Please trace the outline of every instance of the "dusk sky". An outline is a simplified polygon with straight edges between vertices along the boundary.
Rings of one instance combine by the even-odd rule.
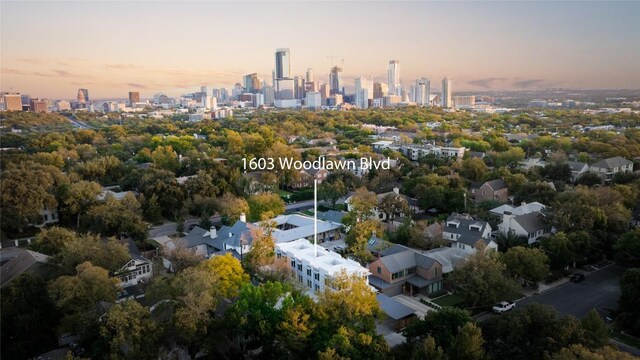
[[[399,59],[401,79],[406,87],[423,75],[431,80],[432,91],[440,89],[440,81],[445,75],[453,80],[453,91],[544,89],[554,87],[585,89],[610,88],[640,88],[640,2],[347,2],[136,2],[10,2],[2,0],[1,5],[1,90],[27,93],[33,96],[56,98],[75,98],[78,88],[89,88],[91,98],[126,97],[127,91],[139,91],[145,99],[160,91],[173,96],[198,90],[200,85],[230,88],[246,74],[254,72],[270,81],[275,48],[290,47],[292,74],[303,75],[307,67],[313,68],[317,81],[327,81],[331,55],[339,63],[343,60],[345,86],[353,88],[354,77],[370,76],[377,80],[385,80],[388,60]]]

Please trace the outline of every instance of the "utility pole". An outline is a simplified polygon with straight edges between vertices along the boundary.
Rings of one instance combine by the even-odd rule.
[[[318,181],[317,179],[317,175],[318,174],[314,175],[314,257],[317,257],[317,185]]]

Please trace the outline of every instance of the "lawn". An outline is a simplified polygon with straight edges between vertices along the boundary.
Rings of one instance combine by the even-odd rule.
[[[449,295],[445,295],[438,298],[434,300],[432,300],[432,302],[438,305],[442,306],[461,307],[466,301],[466,299],[456,294],[453,294]]]
[[[277,192],[279,196],[284,197],[292,195],[294,193],[289,192],[285,190],[279,189],[278,192]]]

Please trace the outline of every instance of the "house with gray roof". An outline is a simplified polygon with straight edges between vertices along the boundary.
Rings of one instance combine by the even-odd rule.
[[[442,234],[443,240],[449,242],[451,246],[461,249],[469,253],[475,252],[475,246],[478,241],[484,242],[488,248],[497,249],[497,244],[491,238],[491,234],[492,228],[488,222],[481,220],[477,220],[470,216],[465,214],[458,214],[454,213],[447,218]]]
[[[576,182],[583,175],[589,171],[589,167],[588,164],[582,162],[572,161],[568,161],[567,164],[569,166],[571,173],[571,182]]]
[[[53,265],[49,264],[50,256],[30,250],[18,249],[18,255],[0,266],[0,287],[3,287],[9,284],[15,278],[24,273],[34,273],[42,276],[46,278],[52,273]]]
[[[413,295],[420,293],[428,296],[439,293],[443,290],[442,270],[442,266],[438,261],[412,249],[398,244],[394,244],[383,251],[378,253],[378,258],[369,264],[368,267],[371,274],[369,277],[369,284],[375,287],[379,292],[389,296],[393,296],[401,294]]]
[[[376,298],[381,310],[387,315],[387,319],[383,320],[385,325],[390,328],[397,331],[409,325],[416,317],[415,310],[382,293],[377,293]]]
[[[551,226],[547,224],[543,221],[543,214],[540,212],[531,212],[526,214],[516,215],[506,211],[503,215],[503,220],[498,226],[499,232],[505,235],[513,235],[527,237],[529,245],[539,240],[540,238],[551,234]]]
[[[487,200],[494,200],[503,203],[507,202],[508,195],[508,191],[506,183],[501,179],[494,179],[496,180],[487,181],[481,184],[476,184],[471,187],[471,193],[474,198],[476,203],[480,203]]]
[[[634,163],[629,160],[619,156],[614,157],[601,160],[591,165],[590,166],[589,171],[596,174],[600,176],[602,180],[606,183],[612,181],[614,176],[618,173],[633,172],[633,167]]]

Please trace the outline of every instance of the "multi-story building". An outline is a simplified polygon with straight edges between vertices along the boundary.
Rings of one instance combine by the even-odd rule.
[[[302,99],[304,98],[305,90],[305,81],[303,77],[301,76],[295,76],[294,79],[294,98],[297,99]]]
[[[47,112],[48,108],[48,105],[46,101],[38,98],[34,98],[30,100],[30,110],[34,112]]]
[[[22,101],[20,93],[13,93],[5,92],[1,94],[0,100],[3,105],[2,108],[8,111],[23,111],[22,105]]]
[[[381,99],[385,97],[388,93],[389,92],[389,88],[387,84],[383,82],[375,82],[373,85],[373,98],[376,99]]]
[[[77,102],[82,104],[90,101],[89,95],[88,93],[88,89],[84,89],[80,88],[82,89],[78,89],[77,98]]]
[[[140,93],[138,92],[130,92],[128,93],[129,101],[129,105],[132,106],[137,103],[140,102]]]
[[[400,69],[399,60],[390,60],[388,66],[388,72],[387,76],[388,80],[389,95],[393,95],[402,96],[402,88],[400,82]]]
[[[449,108],[452,106],[451,89],[451,80],[449,80],[446,76],[442,81],[442,94],[441,99],[442,103],[442,107]]]
[[[321,108],[322,106],[322,100],[321,93],[319,92],[307,92],[306,95],[306,106],[310,108]]]
[[[330,95],[337,94],[343,94],[341,74],[343,70],[341,67],[335,66],[333,68],[332,66],[329,76],[329,85]]]
[[[330,96],[331,95],[330,90],[330,85],[326,83],[325,83],[320,86],[320,91],[323,101],[326,101]]]
[[[355,104],[358,108],[365,109],[369,108],[368,102],[369,104],[369,99],[373,99],[373,91],[372,80],[363,77],[355,78]]]
[[[276,50],[275,57],[275,79],[289,78],[291,77],[290,62],[290,50],[287,48],[281,48]]]
[[[421,156],[434,155],[440,158],[445,158],[447,157],[460,159],[464,156],[465,148],[449,147],[439,146],[432,144],[400,144],[386,140],[382,140],[377,142],[372,143],[372,146],[375,151],[380,152],[388,148],[402,153],[410,159],[414,161],[418,160]]]
[[[69,110],[71,109],[71,105],[70,102],[63,100],[60,100],[56,101],[56,110],[59,111],[64,111]]]
[[[256,93],[260,91],[260,81],[259,81],[257,73],[253,73],[246,75],[243,77],[244,85],[245,92],[252,93]]]
[[[418,106],[429,106],[430,94],[430,81],[424,77],[420,79],[416,80],[414,100]]]
[[[633,167],[634,163],[631,161],[619,156],[614,157],[601,160],[589,166],[589,171],[598,175],[601,177],[602,181],[606,183],[612,181],[614,176],[618,173],[633,172]]]
[[[452,99],[453,106],[457,108],[469,108],[475,106],[476,100],[475,96],[473,95],[469,95],[471,96],[453,96]]]
[[[261,91],[264,97],[264,104],[268,105],[272,105],[274,104],[275,96],[275,92],[273,87],[271,86],[264,86]]]
[[[454,213],[448,217],[442,231],[442,236],[443,240],[450,242],[452,247],[461,249],[466,252],[471,253],[476,251],[476,243],[480,241],[484,242],[488,249],[497,249],[497,244],[491,238],[491,234],[492,228],[488,222],[481,220],[477,220],[468,215],[458,214]]]
[[[276,244],[276,258],[286,258],[296,280],[308,288],[310,292],[322,292],[330,283],[330,279],[343,271],[348,275],[354,275],[360,277],[368,284],[368,278],[370,271],[354,260],[346,259],[337,253],[313,244],[306,239],[300,239],[286,243],[280,243]]]

